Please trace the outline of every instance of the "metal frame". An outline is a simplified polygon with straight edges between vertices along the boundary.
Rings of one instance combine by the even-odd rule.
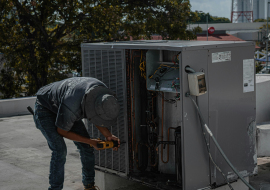
[[[182,51],[181,57],[179,57],[180,62],[179,69],[180,76],[182,77],[181,84],[182,84],[181,95],[182,101],[183,119],[185,118],[188,112],[190,118],[197,118],[197,114],[191,102],[187,102],[187,100],[183,100],[185,98],[184,94],[188,89],[186,85],[186,74],[184,71],[184,67],[188,64],[194,66],[196,70],[200,71],[201,67],[197,62],[201,61],[199,54],[209,57],[205,59],[211,59],[211,54],[208,52],[216,51],[218,52],[220,48],[224,49],[242,47],[255,46],[254,42],[215,42],[207,41],[209,42],[186,41],[162,41],[159,43],[156,42],[152,43],[143,43],[145,42],[137,43],[103,43],[83,44],[81,45],[82,49],[103,50],[122,50],[122,67],[123,71],[122,73],[125,80],[126,81],[125,71],[126,59],[124,58],[125,54],[125,49],[142,49],[161,50],[178,51]],[[199,125],[197,120],[196,122],[190,121],[186,121],[182,121],[182,126],[181,130],[182,134],[182,159],[183,171],[182,170],[183,177],[183,189],[190,190],[197,185],[191,185],[191,178],[187,179],[186,173],[192,166],[190,161],[188,166],[186,166],[186,161],[192,157],[185,158],[184,154],[188,154],[190,156],[194,154],[194,151],[200,154],[200,158],[203,157],[208,158],[206,152],[204,152],[202,143],[199,143],[199,141],[203,142],[202,139],[199,129],[191,131],[190,132],[190,128],[195,125],[195,126]],[[188,150],[187,144],[183,143],[187,141],[192,144],[192,139],[189,140],[189,138],[195,138],[198,146],[195,150]],[[209,185],[210,176],[204,179],[206,180],[200,182],[199,188],[206,187]],[[126,158],[125,162],[126,166],[126,173],[123,175],[128,175],[128,150],[126,145],[125,147],[125,154]],[[120,175],[118,171],[107,169],[103,167],[96,167],[104,171],[106,171]],[[126,110],[125,112],[125,118],[124,122],[126,127],[125,134],[127,139],[127,121]],[[210,167],[209,160],[204,164],[209,168],[205,170],[211,171]],[[194,176],[194,181],[201,181],[197,179],[201,177],[201,171],[199,176]],[[124,90],[124,104],[126,104],[126,93]],[[209,111],[209,110],[202,114],[208,117]],[[192,59],[192,53],[197,55],[196,58]],[[208,102],[209,97],[204,96],[206,102]],[[207,103],[203,103],[202,108],[206,108],[205,107]],[[208,66],[206,66],[206,72],[208,72]],[[208,77],[207,78],[207,84],[209,84]],[[208,173],[203,172],[206,176]],[[188,126],[184,125],[188,122]],[[188,185],[184,182],[185,180],[188,184]],[[197,169],[191,169],[194,171]],[[126,86],[126,82],[125,84],[124,89]],[[189,151],[189,153],[185,152]]]

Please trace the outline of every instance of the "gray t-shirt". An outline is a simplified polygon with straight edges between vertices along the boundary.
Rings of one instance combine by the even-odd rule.
[[[36,92],[37,98],[37,103],[38,103],[56,114],[57,114],[56,121],[55,125],[60,128],[64,130],[69,131],[72,127],[75,121],[79,120],[84,118],[84,105],[82,105],[83,100],[84,96],[88,89],[95,85],[102,86],[107,86],[105,84],[97,79],[89,77],[73,77],[75,78],[70,78],[60,81],[49,84],[43,87]]]

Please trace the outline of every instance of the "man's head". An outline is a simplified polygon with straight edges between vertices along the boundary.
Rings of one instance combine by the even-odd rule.
[[[93,124],[103,127],[108,127],[116,124],[119,111],[120,108],[114,93],[109,89],[103,86],[93,86],[86,92],[83,103],[85,115]]]

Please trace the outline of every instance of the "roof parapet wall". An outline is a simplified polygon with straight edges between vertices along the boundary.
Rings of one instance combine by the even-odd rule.
[[[0,100],[0,118],[3,117],[7,117],[21,115],[26,115],[30,114],[28,110],[27,109],[28,106],[31,106],[33,109],[36,99],[36,97],[27,97],[23,98],[5,99]]]

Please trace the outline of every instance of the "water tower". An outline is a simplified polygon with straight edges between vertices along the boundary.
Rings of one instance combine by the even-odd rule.
[[[251,0],[232,0],[232,4],[231,21],[233,23],[246,23],[253,22],[253,1]]]

